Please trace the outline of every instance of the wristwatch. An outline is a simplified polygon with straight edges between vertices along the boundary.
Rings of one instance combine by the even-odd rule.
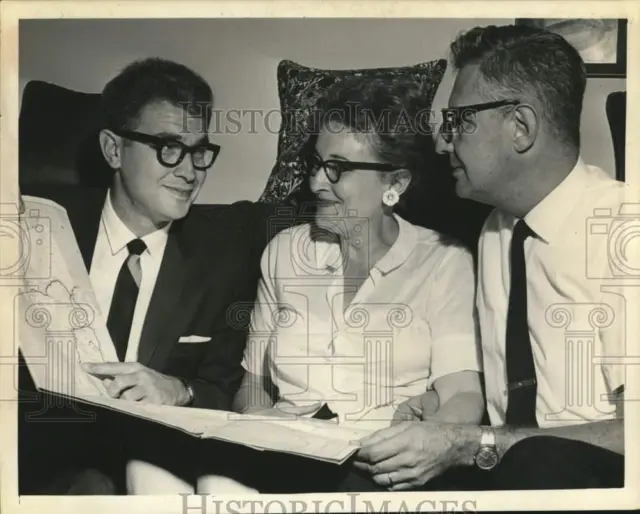
[[[180,379],[183,384],[187,392],[189,398],[187,403],[182,406],[188,406],[192,405],[193,401],[194,401],[195,395],[193,388],[188,380],[184,379]]]
[[[478,467],[479,468],[486,471],[493,469],[498,463],[499,457],[496,445],[496,440],[495,433],[491,427],[482,427],[482,433],[480,443],[480,447],[475,457],[475,462]]]

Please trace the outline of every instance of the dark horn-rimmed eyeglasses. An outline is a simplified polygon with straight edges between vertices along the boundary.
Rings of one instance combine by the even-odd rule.
[[[171,168],[177,167],[183,160],[186,155],[190,154],[193,166],[196,170],[205,171],[212,167],[220,152],[221,146],[209,142],[196,144],[191,146],[185,144],[178,139],[142,133],[134,131],[115,129],[111,129],[114,133],[121,137],[147,145],[156,150],[157,158],[160,164],[166,167]]]
[[[322,168],[329,182],[335,184],[339,181],[343,173],[350,171],[361,170],[384,172],[388,172],[397,171],[404,168],[404,166],[385,163],[367,162],[352,161],[336,159],[332,159],[324,161],[316,151],[312,150],[304,153],[303,158],[304,165],[310,176],[313,176]]]
[[[465,122],[470,122],[476,113],[506,106],[515,106],[521,103],[519,100],[501,100],[476,104],[472,104],[463,106],[442,108],[442,113],[443,121],[440,130],[440,134],[447,144],[452,143],[454,135],[466,132],[463,128]],[[473,130],[476,129],[474,124]]]

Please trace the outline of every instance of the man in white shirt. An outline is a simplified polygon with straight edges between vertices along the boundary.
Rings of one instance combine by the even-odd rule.
[[[434,423],[423,410],[421,422],[405,421],[365,439],[356,466],[373,475],[378,485],[395,490],[441,487],[443,483],[433,478],[447,476],[451,467],[480,467],[473,484],[447,483],[450,488],[535,489],[622,487],[624,482],[624,444],[623,421],[625,334],[629,332],[629,313],[637,310],[632,287],[625,287],[625,271],[638,268],[624,263],[624,252],[614,255],[607,250],[619,250],[627,212],[633,221],[639,196],[604,172],[586,165],[580,158],[580,117],[586,81],[584,64],[578,53],[560,36],[525,26],[476,28],[458,38],[451,46],[454,67],[459,71],[449,101],[439,139],[439,150],[449,155],[459,196],[495,206],[480,235],[477,306],[481,331],[489,426],[469,426]],[[428,395],[408,401],[417,413]]]
[[[153,58],[133,63],[107,84],[103,92],[104,126],[99,140],[105,160],[115,172],[109,189],[81,186],[28,192],[54,200],[66,209],[119,361],[86,365],[86,371],[104,379],[111,397],[148,403],[228,410],[243,373],[241,362],[247,329],[232,309],[246,309],[255,299],[261,253],[266,245],[267,230],[257,222],[261,207],[246,201],[226,206],[192,206],[221,148],[209,141],[208,129],[213,98],[209,85],[192,70],[171,61]],[[162,430],[149,425],[136,432],[122,416],[112,423],[108,413],[97,410],[95,423],[78,423],[74,416],[78,409],[72,405],[62,412],[44,414],[64,420],[58,423],[29,423],[21,412],[21,468],[53,477],[69,467],[97,469],[124,477],[124,461],[115,457],[123,446],[129,458],[140,458],[179,473],[198,473],[192,462],[185,462],[184,443],[178,437],[166,440]],[[47,405],[20,403],[21,409],[45,412]]]

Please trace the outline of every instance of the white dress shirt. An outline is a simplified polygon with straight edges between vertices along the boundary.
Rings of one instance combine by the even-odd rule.
[[[606,173],[579,160],[573,170],[561,184],[523,218],[535,234],[524,242],[527,282],[528,321],[537,381],[536,417],[540,427],[559,426],[614,418],[616,410],[608,395],[624,384],[624,368],[619,359],[626,355],[624,329],[629,321],[624,309],[638,308],[636,287],[624,288],[625,278],[612,271],[609,241],[615,238],[615,229],[622,220],[620,213],[630,208],[621,206],[626,202],[636,201],[627,185],[615,181]],[[505,353],[506,326],[510,284],[510,247],[513,229],[518,219],[496,209],[486,220],[479,242],[479,276],[477,303],[481,331],[488,409],[492,425],[504,425],[508,398]]]
[[[460,247],[443,244],[436,232],[413,225],[397,216],[399,235],[387,254],[373,266],[345,313],[343,306],[342,287],[355,287],[359,281],[344,276],[341,252],[337,244],[311,240],[309,224],[281,231],[269,244],[262,257],[262,274],[243,363],[245,369],[256,375],[269,374],[278,387],[281,398],[296,405],[312,404],[317,401],[325,402],[339,417],[340,424],[356,422],[363,428],[375,429],[388,426],[399,403],[432,387],[435,380],[449,374],[466,370],[480,371],[478,330],[474,310],[475,284],[472,256]]]
[[[109,192],[106,198],[102,213],[95,247],[91,265],[90,278],[100,310],[107,320],[118,275],[123,264],[129,255],[127,244],[136,237],[117,215],[112,205]],[[138,349],[141,332],[162,260],[168,237],[169,224],[161,229],[148,234],[141,238],[145,243],[147,247],[140,257],[142,277],[132,323],[125,360],[131,362],[137,361]]]

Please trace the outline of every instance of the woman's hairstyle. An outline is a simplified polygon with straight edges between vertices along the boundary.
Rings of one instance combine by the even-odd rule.
[[[211,88],[203,78],[188,67],[175,62],[159,58],[150,58],[133,62],[126,67],[104,87],[102,94],[103,127],[111,129],[130,130],[135,129],[142,111],[149,104],[165,101],[189,111],[190,115],[203,119],[206,123],[203,130],[208,126],[212,112],[213,94]]]
[[[323,129],[357,134],[366,137],[371,147],[382,162],[404,167],[412,174],[412,186],[429,167],[435,153],[432,134],[436,127],[432,124],[431,107],[427,90],[418,80],[394,78],[379,78],[367,79],[359,77],[353,77],[336,83],[330,88],[314,109],[309,127],[309,139],[304,151],[309,151],[315,144],[317,136]]]

